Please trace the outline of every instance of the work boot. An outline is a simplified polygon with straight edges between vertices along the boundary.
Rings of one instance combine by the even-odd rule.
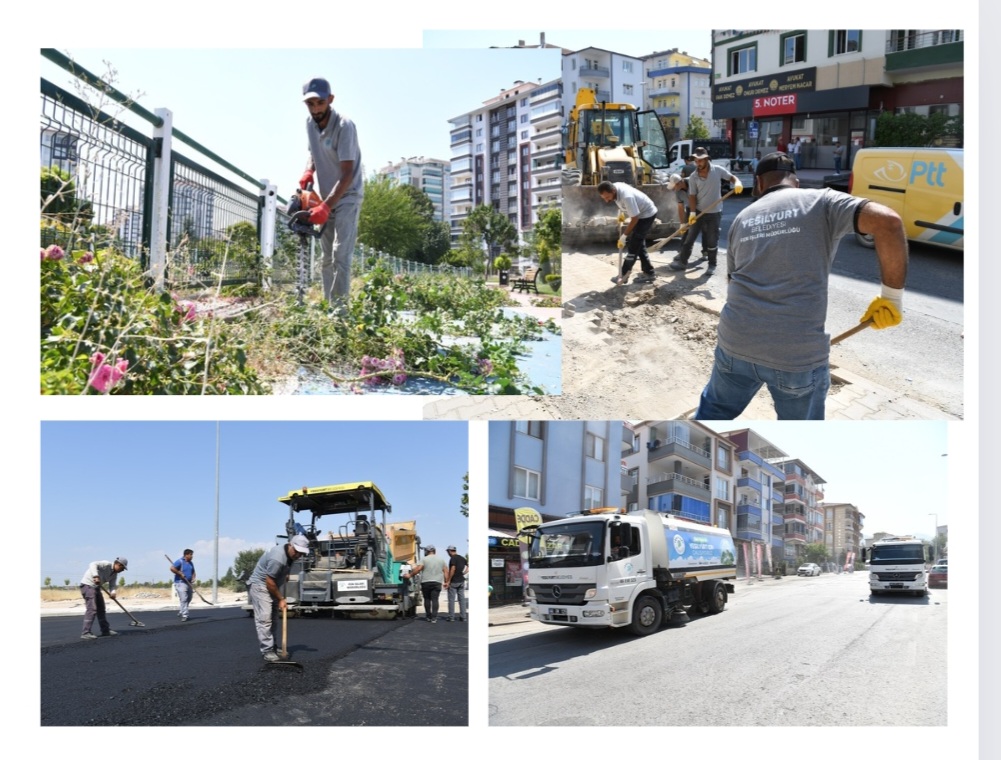
[[[80,638],[87,640],[94,640],[98,638],[96,635],[89,631],[83,633]]]
[[[117,631],[112,630],[108,630],[101,635],[106,636],[115,636],[119,635]]]
[[[710,276],[714,274],[716,270],[716,266],[714,263],[710,263],[707,267],[706,272],[706,276]]]
[[[269,650],[263,654],[265,661],[270,662],[276,662],[280,661],[279,655],[273,650]]]
[[[682,271],[687,269],[687,262],[682,260],[674,260],[669,265],[670,269],[677,271]]]

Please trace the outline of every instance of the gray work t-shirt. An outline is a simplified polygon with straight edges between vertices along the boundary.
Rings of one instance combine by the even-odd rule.
[[[324,198],[328,196],[341,177],[340,161],[354,161],[353,175],[350,179],[350,186],[336,205],[360,203],[363,195],[363,186],[362,163],[356,128],[353,122],[332,109],[330,118],[326,127],[321,132],[312,118],[307,119],[307,132],[310,152],[315,168],[315,180],[319,194]]]
[[[437,554],[430,554],[425,556],[421,563],[423,567],[421,574],[421,583],[427,583],[434,582],[443,584],[445,576],[446,564],[444,559],[437,556]]]
[[[283,585],[288,574],[292,561],[288,556],[285,548],[287,544],[283,543],[275,546],[265,552],[260,558],[248,581],[252,584],[266,585],[266,577],[270,576],[280,588]]]
[[[708,173],[705,178],[700,177],[697,170],[688,176],[688,188],[689,194],[695,197],[695,211],[702,212],[721,199],[721,182],[731,176],[730,172],[715,164],[710,163]],[[716,209],[709,213],[717,213]]]
[[[617,182],[613,184],[616,190],[616,196],[615,200],[616,206],[631,218],[647,218],[654,217],[657,212],[656,206],[649,197],[640,191],[625,183]]]
[[[853,231],[856,212],[868,200],[827,189],[801,189],[782,187],[768,192],[737,215],[729,231],[727,258],[729,283],[727,297],[718,326],[719,345],[731,356],[779,370],[793,372],[809,371],[825,364],[829,357],[830,337],[825,328],[828,298],[828,280],[840,238]]]

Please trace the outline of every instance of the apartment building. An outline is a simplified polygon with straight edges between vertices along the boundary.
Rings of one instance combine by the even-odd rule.
[[[823,505],[825,524],[825,543],[828,555],[841,566],[860,557],[863,544],[862,532],[865,516],[856,505],[848,503],[826,503]],[[887,534],[877,534],[873,540],[878,540]]]
[[[801,562],[806,544],[824,543],[826,539],[824,507],[822,503],[824,496],[822,488],[826,481],[818,474],[799,459],[785,459],[772,462],[784,472],[784,498],[782,508],[784,520],[785,558],[791,562]]]
[[[666,131],[669,143],[682,138],[692,116],[698,116],[710,131],[710,137],[717,138],[721,136],[724,123],[716,123],[713,118],[712,107],[712,63],[674,48],[670,50],[652,53],[641,58],[644,67],[645,81],[643,108],[655,110]]]
[[[475,110],[450,119],[451,150],[450,167],[451,187],[449,191],[451,236],[454,244],[462,233],[462,224],[474,207],[487,204],[508,218],[520,235],[531,230],[542,207],[558,198],[559,122],[560,81],[533,83],[519,80]]]
[[[876,117],[884,111],[899,112],[962,114],[963,99],[963,30],[713,30],[713,117],[726,122],[726,134],[736,149],[750,155],[782,149],[794,138],[800,139],[802,165],[807,168],[833,169],[833,149],[839,143],[847,146],[849,167],[852,151],[873,141]]]
[[[772,460],[784,458],[787,454],[755,431],[748,429],[738,429],[721,434],[733,447],[736,464],[735,501],[736,519],[735,542],[743,561],[742,566],[748,575],[759,575],[772,572],[779,563],[786,561],[785,535],[785,523],[783,511],[784,493],[784,478],[782,469],[774,464]]]
[[[387,177],[400,184],[413,186],[423,191],[430,199],[434,208],[434,220],[440,222],[449,219],[448,192],[451,180],[450,173],[450,161],[421,156],[419,157],[402,158],[399,162],[389,164],[378,171],[378,175]]]
[[[734,446],[723,437],[695,421],[675,420],[626,424],[623,431],[622,469],[624,504],[629,510],[648,509],[727,529],[735,535],[734,502]]]
[[[623,423],[615,421],[494,421],[489,423],[488,540],[489,583],[493,588],[491,604],[521,600],[524,581],[522,547],[517,539],[518,523],[523,510],[534,511],[541,523],[589,508],[619,504],[621,497],[620,453],[622,449]]]

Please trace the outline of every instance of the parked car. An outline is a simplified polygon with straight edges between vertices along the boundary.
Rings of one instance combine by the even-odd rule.
[[[818,576],[821,574],[821,570],[820,566],[814,563],[807,563],[800,565],[797,571],[797,576]]]
[[[928,583],[929,587],[936,587],[947,588],[948,565],[944,564],[936,564],[930,569],[928,576]]]

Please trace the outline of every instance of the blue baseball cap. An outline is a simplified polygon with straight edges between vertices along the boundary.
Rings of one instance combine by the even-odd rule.
[[[318,98],[325,101],[331,94],[331,90],[329,82],[323,78],[313,78],[306,83],[303,87],[303,101],[307,100],[311,98]]]

